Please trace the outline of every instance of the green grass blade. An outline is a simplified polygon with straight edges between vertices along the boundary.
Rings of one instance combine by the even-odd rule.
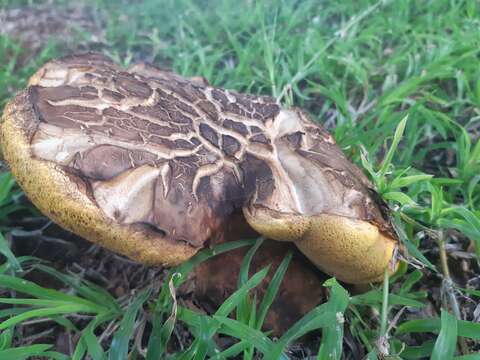
[[[5,330],[0,333],[0,350],[3,350],[11,347],[12,342],[13,338],[14,330],[13,328],[10,328]]]
[[[401,285],[399,292],[401,295],[405,294],[405,295],[409,293],[412,289],[413,286],[420,281],[423,276],[422,272],[418,270],[415,270],[409,274],[405,279]]]
[[[221,316],[228,316],[240,303],[245,297],[250,290],[254,288],[262,282],[266,276],[269,270],[270,266],[267,266],[255,274],[242,286],[231,295],[218,309],[214,315]]]
[[[480,355],[477,351],[477,353],[468,354],[468,355],[457,356],[452,359],[454,360],[478,360],[480,359]]]
[[[322,304],[312,310],[299,320],[285,332],[276,344],[274,350],[268,354],[268,359],[278,359],[281,355],[287,345],[288,346],[294,340],[299,338],[309,332],[318,329],[323,328],[337,322],[336,314],[330,311],[328,304]]]
[[[0,330],[2,330],[20,323],[29,319],[43,317],[50,317],[56,315],[63,314],[84,313],[88,313],[92,312],[90,308],[83,305],[75,304],[66,305],[60,306],[53,308],[47,308],[31,310],[15,316],[11,318],[0,323]]]
[[[212,357],[211,360],[218,360],[225,359],[234,358],[242,352],[248,348],[251,347],[251,344],[244,340],[241,341],[231,346],[225,350],[218,354]]]
[[[50,307],[67,306],[72,304],[73,303],[69,302],[61,300],[57,301],[57,300],[35,299],[23,298],[19,299],[11,298],[0,298],[0,303],[9,304],[24,305],[39,306],[46,307]]]
[[[342,356],[342,350],[344,330],[344,313],[346,310],[349,303],[349,293],[333,278],[326,281],[324,285],[331,288],[331,292],[330,297],[327,303],[328,305],[328,312],[335,314],[335,321],[324,328],[322,332],[322,340],[317,357],[318,360],[329,359],[336,360],[340,360]]]
[[[2,234],[0,232],[0,254],[2,254],[7,260],[11,267],[14,271],[21,271],[22,269],[20,263],[10,249],[6,240]]]
[[[457,319],[447,311],[442,310],[441,317],[441,326],[439,335],[435,343],[432,354],[431,360],[439,360],[452,359],[455,352],[457,339]]]
[[[405,116],[399,123],[395,131],[393,139],[389,149],[380,167],[379,172],[379,177],[384,177],[388,170],[392,161],[393,157],[402,138],[406,125],[409,116]]]
[[[423,181],[432,179],[433,175],[425,174],[422,174],[418,175],[413,175],[397,178],[392,181],[388,186],[392,189],[398,189],[404,187]]]
[[[129,342],[133,334],[135,329],[134,327],[137,314],[143,305],[148,299],[152,289],[147,288],[136,296],[132,302],[128,307],[120,323],[120,327],[119,328],[113,337],[109,353],[109,360],[126,359],[128,358]]]
[[[248,251],[244,257],[240,268],[240,272],[238,278],[238,287],[240,287],[248,281],[251,262],[258,249],[262,244],[264,240],[263,238],[259,238],[256,242]],[[237,308],[236,314],[237,320],[241,321],[245,323],[249,321],[249,310],[251,306],[251,300],[249,295],[247,294],[239,304]]]
[[[146,360],[153,360],[160,359],[164,354],[175,325],[177,316],[177,305],[175,288],[173,284],[173,279],[170,279],[169,284],[170,295],[172,300],[172,305],[171,312],[166,321],[162,325],[163,313],[160,302],[157,302],[154,312],[153,326],[152,333],[149,338],[147,350]]]
[[[180,276],[174,280],[175,287],[177,287],[187,279],[187,274],[190,273],[195,266],[205,261],[214,256],[219,255],[232,250],[242,247],[255,244],[255,239],[249,240],[241,240],[224,243],[215,246],[211,249],[204,249],[198,253],[188,261],[177,267],[171,270],[171,274],[176,273],[180,274]]]
[[[438,333],[441,328],[441,320],[437,318],[432,319],[422,319],[410,320],[400,324],[397,330],[396,334],[400,335],[401,334],[410,333],[427,332]],[[470,338],[474,340],[480,340],[480,323],[476,323],[468,321],[462,320],[457,320],[457,328],[458,336]]]
[[[427,341],[425,342],[419,346],[406,346],[402,352],[400,354],[401,358],[406,360],[415,359],[423,359],[429,357],[432,353],[435,341]]]
[[[248,251],[244,257],[242,261],[242,263],[238,279],[238,287],[240,287],[248,281],[250,265],[253,258],[259,248],[263,243],[264,242],[264,238],[259,238],[255,243]]]
[[[287,270],[293,255],[290,251],[282,261],[271,280],[263,298],[258,311],[258,315],[255,328],[260,331],[271,305],[274,301],[280,287],[282,281]]]
[[[73,295],[69,295],[57,290],[44,288],[32,282],[27,280],[5,275],[0,275],[0,286],[6,288],[34,296],[40,299],[61,300],[71,303],[75,303],[90,308],[90,311],[97,312],[107,311],[109,310],[100,305]]]
[[[382,303],[382,293],[378,290],[372,290],[368,292],[363,294],[353,296],[351,303],[355,305],[378,305]],[[391,305],[399,305],[412,307],[417,308],[421,308],[425,306],[425,303],[407,297],[394,294],[388,294],[388,303]]]
[[[82,279],[64,274],[48,266],[37,264],[33,267],[42,271],[56,278],[76,290],[77,293],[83,297],[95,303],[99,303],[106,307],[110,308],[112,310],[120,310],[118,305],[114,297],[104,289],[97,285]]]
[[[1,174],[0,175],[0,205],[4,204],[11,193],[11,191],[15,183],[11,173],[9,172],[5,172]]]
[[[407,249],[409,254],[419,261],[426,267],[434,271],[437,271],[435,266],[422,254],[420,250],[409,238],[403,229],[400,225],[401,221],[397,214],[394,219],[395,230],[399,236],[400,240],[405,246]]]
[[[82,336],[81,341],[83,341],[86,347],[87,354],[94,360],[106,360],[106,355],[96,336],[93,331],[96,326],[96,321],[94,320],[84,329]]]
[[[45,355],[45,352],[52,347],[52,345],[44,344],[36,344],[34,345],[26,346],[1,350],[0,353],[0,359],[5,360],[22,360],[31,358],[37,356],[41,356]]]
[[[84,358],[85,353],[86,353],[95,360],[102,360],[106,358],[106,355],[102,347],[94,333],[95,329],[99,326],[105,322],[110,321],[115,317],[111,314],[102,314],[102,315],[95,317],[84,329],[75,349],[72,360],[80,360]]]
[[[213,322],[207,320],[207,317],[200,317],[200,324],[199,333],[196,339],[198,342],[193,359],[191,360],[203,360],[206,358],[208,350],[212,343],[211,336],[210,337],[211,331],[211,323]]]
[[[252,345],[265,355],[269,354],[273,350],[274,344],[263,332],[254,329],[238,321],[223,316],[215,315],[212,317],[223,325],[220,329],[220,333],[221,333],[246,341],[248,344]]]

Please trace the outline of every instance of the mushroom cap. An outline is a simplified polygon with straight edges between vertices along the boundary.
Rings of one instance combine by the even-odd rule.
[[[100,245],[127,256],[145,264],[175,265],[183,262],[195,254],[197,249],[183,243],[174,242],[150,228],[135,224],[119,224],[110,218],[99,208],[91,194],[89,184],[76,175],[54,162],[41,160],[33,156],[31,149],[31,138],[35,130],[38,116],[29,100],[29,91],[22,91],[6,106],[0,130],[3,155],[16,179],[29,198],[38,208],[42,212],[62,227]]]
[[[6,107],[0,129],[0,139],[4,156],[21,187],[39,209],[65,228],[95,242],[146,264],[176,265],[191,257],[217,233],[235,210],[242,209],[249,224],[259,232],[274,239],[294,242],[309,259],[324,271],[346,281],[363,282],[378,280],[391,259],[396,243],[394,231],[368,180],[361,171],[346,158],[329,133],[298,109],[282,109],[272,98],[241,94],[212,87],[200,79],[190,80],[147,64],[138,64],[125,71],[103,55],[89,53],[67,57],[47,63],[30,80],[28,88],[18,94]]]

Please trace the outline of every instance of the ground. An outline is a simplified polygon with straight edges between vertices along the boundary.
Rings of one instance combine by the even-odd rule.
[[[193,265],[212,255],[212,251],[203,252],[192,261],[172,270],[144,267],[90,244],[58,228],[35,210],[17,187],[5,167],[0,177],[0,251],[4,256],[0,261],[0,359],[50,358],[55,359],[162,359],[244,358],[393,359],[479,359],[480,343],[480,184],[480,5],[477,0],[325,1],[176,0],[116,1],[42,1],[0,0],[0,108],[18,90],[24,87],[29,76],[48,59],[77,51],[95,50],[107,54],[125,66],[138,60],[149,61],[188,76],[203,76],[213,85],[245,92],[275,96],[285,106],[297,106],[306,110],[332,133],[347,155],[365,170],[390,208],[402,245],[403,266],[387,283],[372,285],[365,294],[331,280],[325,283],[329,299],[278,338],[262,332],[258,314],[269,305],[268,300],[256,308],[248,295],[267,273],[261,271],[239,285],[239,290],[213,314],[207,314],[192,300],[188,277]],[[232,245],[252,246],[255,240]],[[241,271],[248,274],[248,260]]]

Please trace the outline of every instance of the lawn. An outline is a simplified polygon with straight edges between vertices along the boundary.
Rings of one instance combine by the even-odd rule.
[[[324,285],[328,298],[279,337],[262,330],[263,316],[274,299],[289,259],[276,268],[249,273],[250,260],[263,239],[244,239],[201,252],[188,262],[174,269],[147,268],[90,244],[50,223],[28,201],[4,166],[0,175],[0,291],[0,359],[148,359],[301,359],[480,359],[480,29],[480,3],[475,0],[320,1],[182,0],[108,0],[48,1],[0,0],[0,109],[19,90],[25,87],[29,76],[49,59],[70,53],[91,50],[104,53],[125,67],[137,61],[148,61],[187,76],[204,76],[212,85],[248,93],[274,96],[286,107],[300,107],[331,132],[348,157],[361,166],[391,209],[391,215],[400,239],[402,264],[396,274],[382,282],[359,290],[330,278]],[[213,314],[193,309],[186,287],[193,268],[204,260],[239,247],[250,247],[242,265],[238,289]],[[264,300],[256,302],[255,288],[271,272],[275,274]]]

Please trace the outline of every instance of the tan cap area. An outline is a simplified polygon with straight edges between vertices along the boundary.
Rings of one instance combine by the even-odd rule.
[[[61,167],[54,163],[37,159],[32,156],[30,145],[30,138],[34,130],[30,126],[32,117],[36,116],[31,104],[27,100],[27,91],[22,91],[10,102],[5,109],[0,128],[0,136],[3,155],[18,183],[37,207],[62,227],[98,244],[143,263],[172,266],[183,262],[195,254],[199,250],[184,243],[176,243],[164,238],[154,231],[133,225],[121,225],[115,223],[104,215],[88,195],[83,181],[74,175],[66,173]]]
[[[397,241],[379,231],[378,227],[363,220],[358,220],[336,215],[322,214],[308,217],[285,213],[279,213],[266,208],[244,208],[245,217],[251,226],[257,231],[273,239],[283,241],[291,241],[320,269],[342,281],[355,284],[374,282],[380,281],[383,277],[386,268],[392,274],[396,269],[396,261],[393,257],[397,245]]]
[[[333,215],[324,214],[310,218],[310,228],[303,238],[295,242],[298,248],[315,264],[321,269],[340,280],[350,283],[365,283],[382,281],[385,269],[389,269],[390,273],[396,271],[396,261],[392,258],[398,242],[381,233],[377,227],[367,222]]]

